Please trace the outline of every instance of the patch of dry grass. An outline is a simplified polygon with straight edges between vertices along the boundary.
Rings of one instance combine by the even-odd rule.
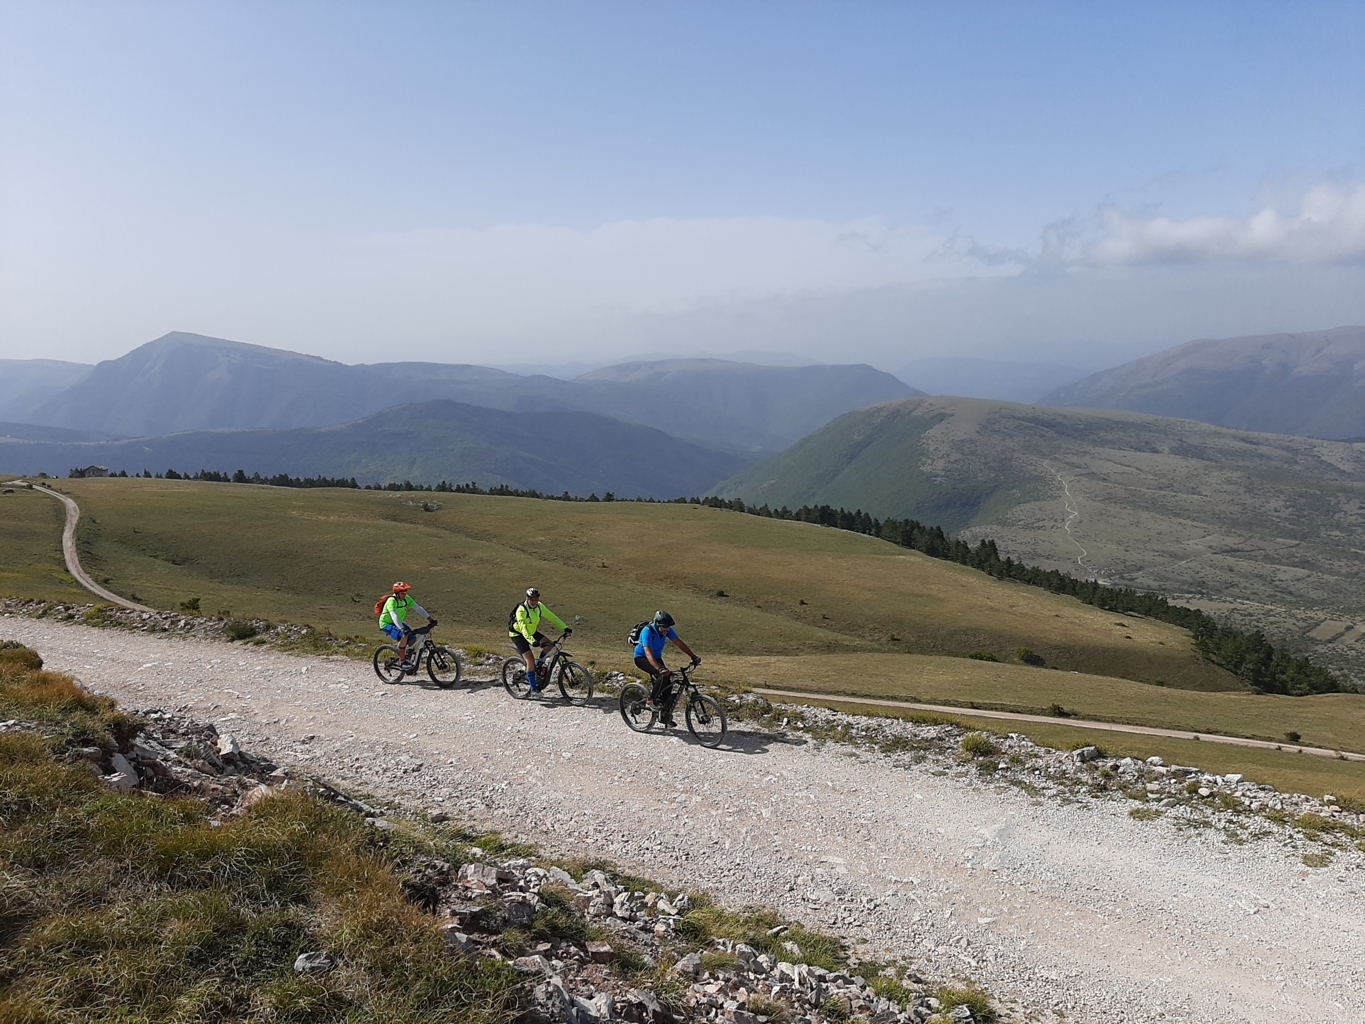
[[[192,1020],[335,1022],[359,1020],[503,1024],[515,1018],[518,980],[508,966],[482,958],[453,958],[446,953],[434,918],[407,901],[391,859],[358,817],[299,793],[262,800],[243,816],[213,827],[201,801],[109,792],[85,762],[62,758],[69,732],[108,744],[120,739],[104,727],[124,721],[112,705],[47,672],[0,666],[0,706],[57,727],[52,736],[0,734],[0,871],[0,1019],[9,1022],[166,1022]],[[325,949],[336,958],[336,969],[322,976],[297,975],[292,964],[300,952]]]

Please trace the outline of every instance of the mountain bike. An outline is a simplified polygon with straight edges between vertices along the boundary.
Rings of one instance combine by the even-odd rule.
[[[728,728],[724,708],[718,700],[702,692],[692,680],[691,675],[696,666],[690,665],[673,673],[669,690],[664,699],[664,718],[669,719],[680,701],[685,697],[685,718],[688,730],[703,746],[714,748],[722,742]],[[629,728],[637,732],[647,732],[652,728],[659,716],[657,711],[647,703],[650,693],[650,686],[633,681],[622,688],[619,698],[621,716]]]
[[[458,654],[447,647],[434,644],[430,636],[431,631],[437,623],[432,621],[425,626],[412,630],[413,637],[409,641],[408,647],[409,669],[403,667],[397,646],[389,644],[378,646],[373,657],[373,665],[376,673],[383,682],[398,683],[407,675],[416,675],[425,659],[427,673],[432,682],[443,689],[453,687],[461,679],[462,667]]]
[[[563,649],[563,643],[571,631],[566,631],[545,650],[536,662],[542,679],[540,687],[533,691],[530,686],[524,658],[519,655],[507,658],[502,665],[502,681],[507,692],[516,699],[525,699],[548,688],[549,681],[554,677],[563,698],[576,705],[582,705],[591,699],[594,689],[593,676],[587,668],[571,660],[572,655]]]

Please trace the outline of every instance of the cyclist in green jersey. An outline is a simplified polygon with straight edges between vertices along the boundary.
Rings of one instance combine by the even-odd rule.
[[[393,584],[391,596],[381,599],[376,606],[376,610],[380,616],[379,625],[382,631],[398,642],[398,646],[401,664],[405,671],[411,671],[412,667],[408,662],[407,649],[413,631],[405,622],[408,611],[413,610],[428,620],[434,626],[437,621],[410,596],[411,586],[402,580]]]

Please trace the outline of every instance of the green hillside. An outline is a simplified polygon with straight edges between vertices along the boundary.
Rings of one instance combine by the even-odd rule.
[[[955,531],[978,520],[993,507],[1002,491],[1008,495],[1027,482],[1012,466],[1002,478],[999,464],[973,459],[970,466],[954,465],[947,475],[931,456],[935,428],[955,417],[950,403],[977,401],[929,398],[886,403],[844,415],[772,459],[748,468],[715,489],[716,494],[774,507],[825,504],[866,511],[876,516],[908,516]]]
[[[1203,689],[1236,688],[1236,680],[1193,655],[1187,631],[1148,620],[1122,617],[866,537],[799,523],[782,523],[694,505],[556,502],[506,497],[314,490],[156,480],[61,480],[84,509],[78,536],[86,569],[112,589],[164,608],[198,596],[203,608],[371,634],[373,599],[396,578],[406,579],[453,637],[502,647],[508,611],[528,584],[540,586],[551,606],[578,619],[584,646],[618,657],[629,625],[663,606],[676,614],[688,638],[709,654],[801,656],[814,663],[855,653],[962,656],[983,649],[1016,664],[1015,648],[1030,647],[1055,668]]]
[[[1365,604],[1357,583],[1365,569],[1365,556],[1358,539],[1365,528],[1365,445],[1241,431],[1130,412],[1047,408],[959,398],[925,398],[885,404],[845,415],[780,455],[746,470],[716,489],[722,495],[775,506],[824,503],[945,524],[969,540],[991,537],[1014,559],[1168,595],[1267,633],[1329,665],[1365,676]]]

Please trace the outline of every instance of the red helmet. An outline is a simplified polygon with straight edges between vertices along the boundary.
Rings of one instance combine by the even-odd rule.
[[[395,593],[403,593],[408,591],[412,588],[406,582],[398,581],[393,584],[392,588]]]

